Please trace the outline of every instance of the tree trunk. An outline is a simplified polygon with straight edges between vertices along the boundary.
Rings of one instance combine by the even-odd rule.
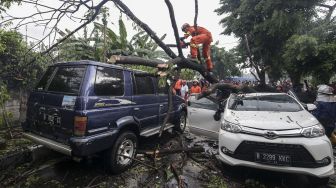
[[[257,71],[259,79],[260,85],[265,86],[266,85],[266,81],[265,72],[266,74],[265,70],[262,69],[262,70]]]
[[[26,116],[26,107],[27,99],[26,92],[23,92],[21,88],[20,87],[19,94],[19,99],[20,97],[19,103],[20,101],[19,108],[19,121],[22,122],[25,120]]]
[[[7,113],[7,111],[4,103],[2,107],[1,105],[3,119],[4,123],[5,126],[8,132],[10,138],[12,139],[13,137],[12,130],[11,132],[11,127]]]
[[[302,72],[300,71],[288,71],[289,76],[291,80],[293,86],[297,86],[301,83],[300,82],[302,76]]]

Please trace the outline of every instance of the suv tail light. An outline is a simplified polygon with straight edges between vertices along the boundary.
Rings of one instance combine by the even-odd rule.
[[[74,135],[77,136],[84,136],[86,131],[87,121],[87,117],[85,116],[75,116],[74,121]]]

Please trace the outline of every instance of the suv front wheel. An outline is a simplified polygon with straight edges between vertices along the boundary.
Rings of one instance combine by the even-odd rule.
[[[121,133],[114,143],[113,147],[106,151],[105,160],[106,164],[111,172],[115,174],[121,173],[122,172],[126,170],[131,166],[133,162],[132,158],[135,158],[136,154],[136,150],[138,142],[137,136],[132,132],[128,131]]]
[[[174,127],[176,131],[183,133],[186,127],[187,121],[187,116],[185,111],[182,111],[180,115],[180,119],[175,123],[175,127]]]

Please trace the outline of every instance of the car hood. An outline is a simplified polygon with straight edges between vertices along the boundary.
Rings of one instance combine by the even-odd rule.
[[[314,125],[319,124],[316,118],[308,112],[304,110],[297,112],[281,112],[259,111],[235,111],[227,109],[224,114],[224,119],[227,121],[238,124],[243,126],[260,129],[271,130],[284,130],[297,129]]]

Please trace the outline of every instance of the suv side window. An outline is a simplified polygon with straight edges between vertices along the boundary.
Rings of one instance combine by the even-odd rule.
[[[124,93],[124,81],[123,70],[101,67],[97,67],[97,69],[94,87],[94,93],[98,96],[122,96]]]
[[[151,94],[155,94],[153,82],[152,78],[149,76],[142,76],[134,74],[134,82],[133,86],[134,94],[137,95]]]

